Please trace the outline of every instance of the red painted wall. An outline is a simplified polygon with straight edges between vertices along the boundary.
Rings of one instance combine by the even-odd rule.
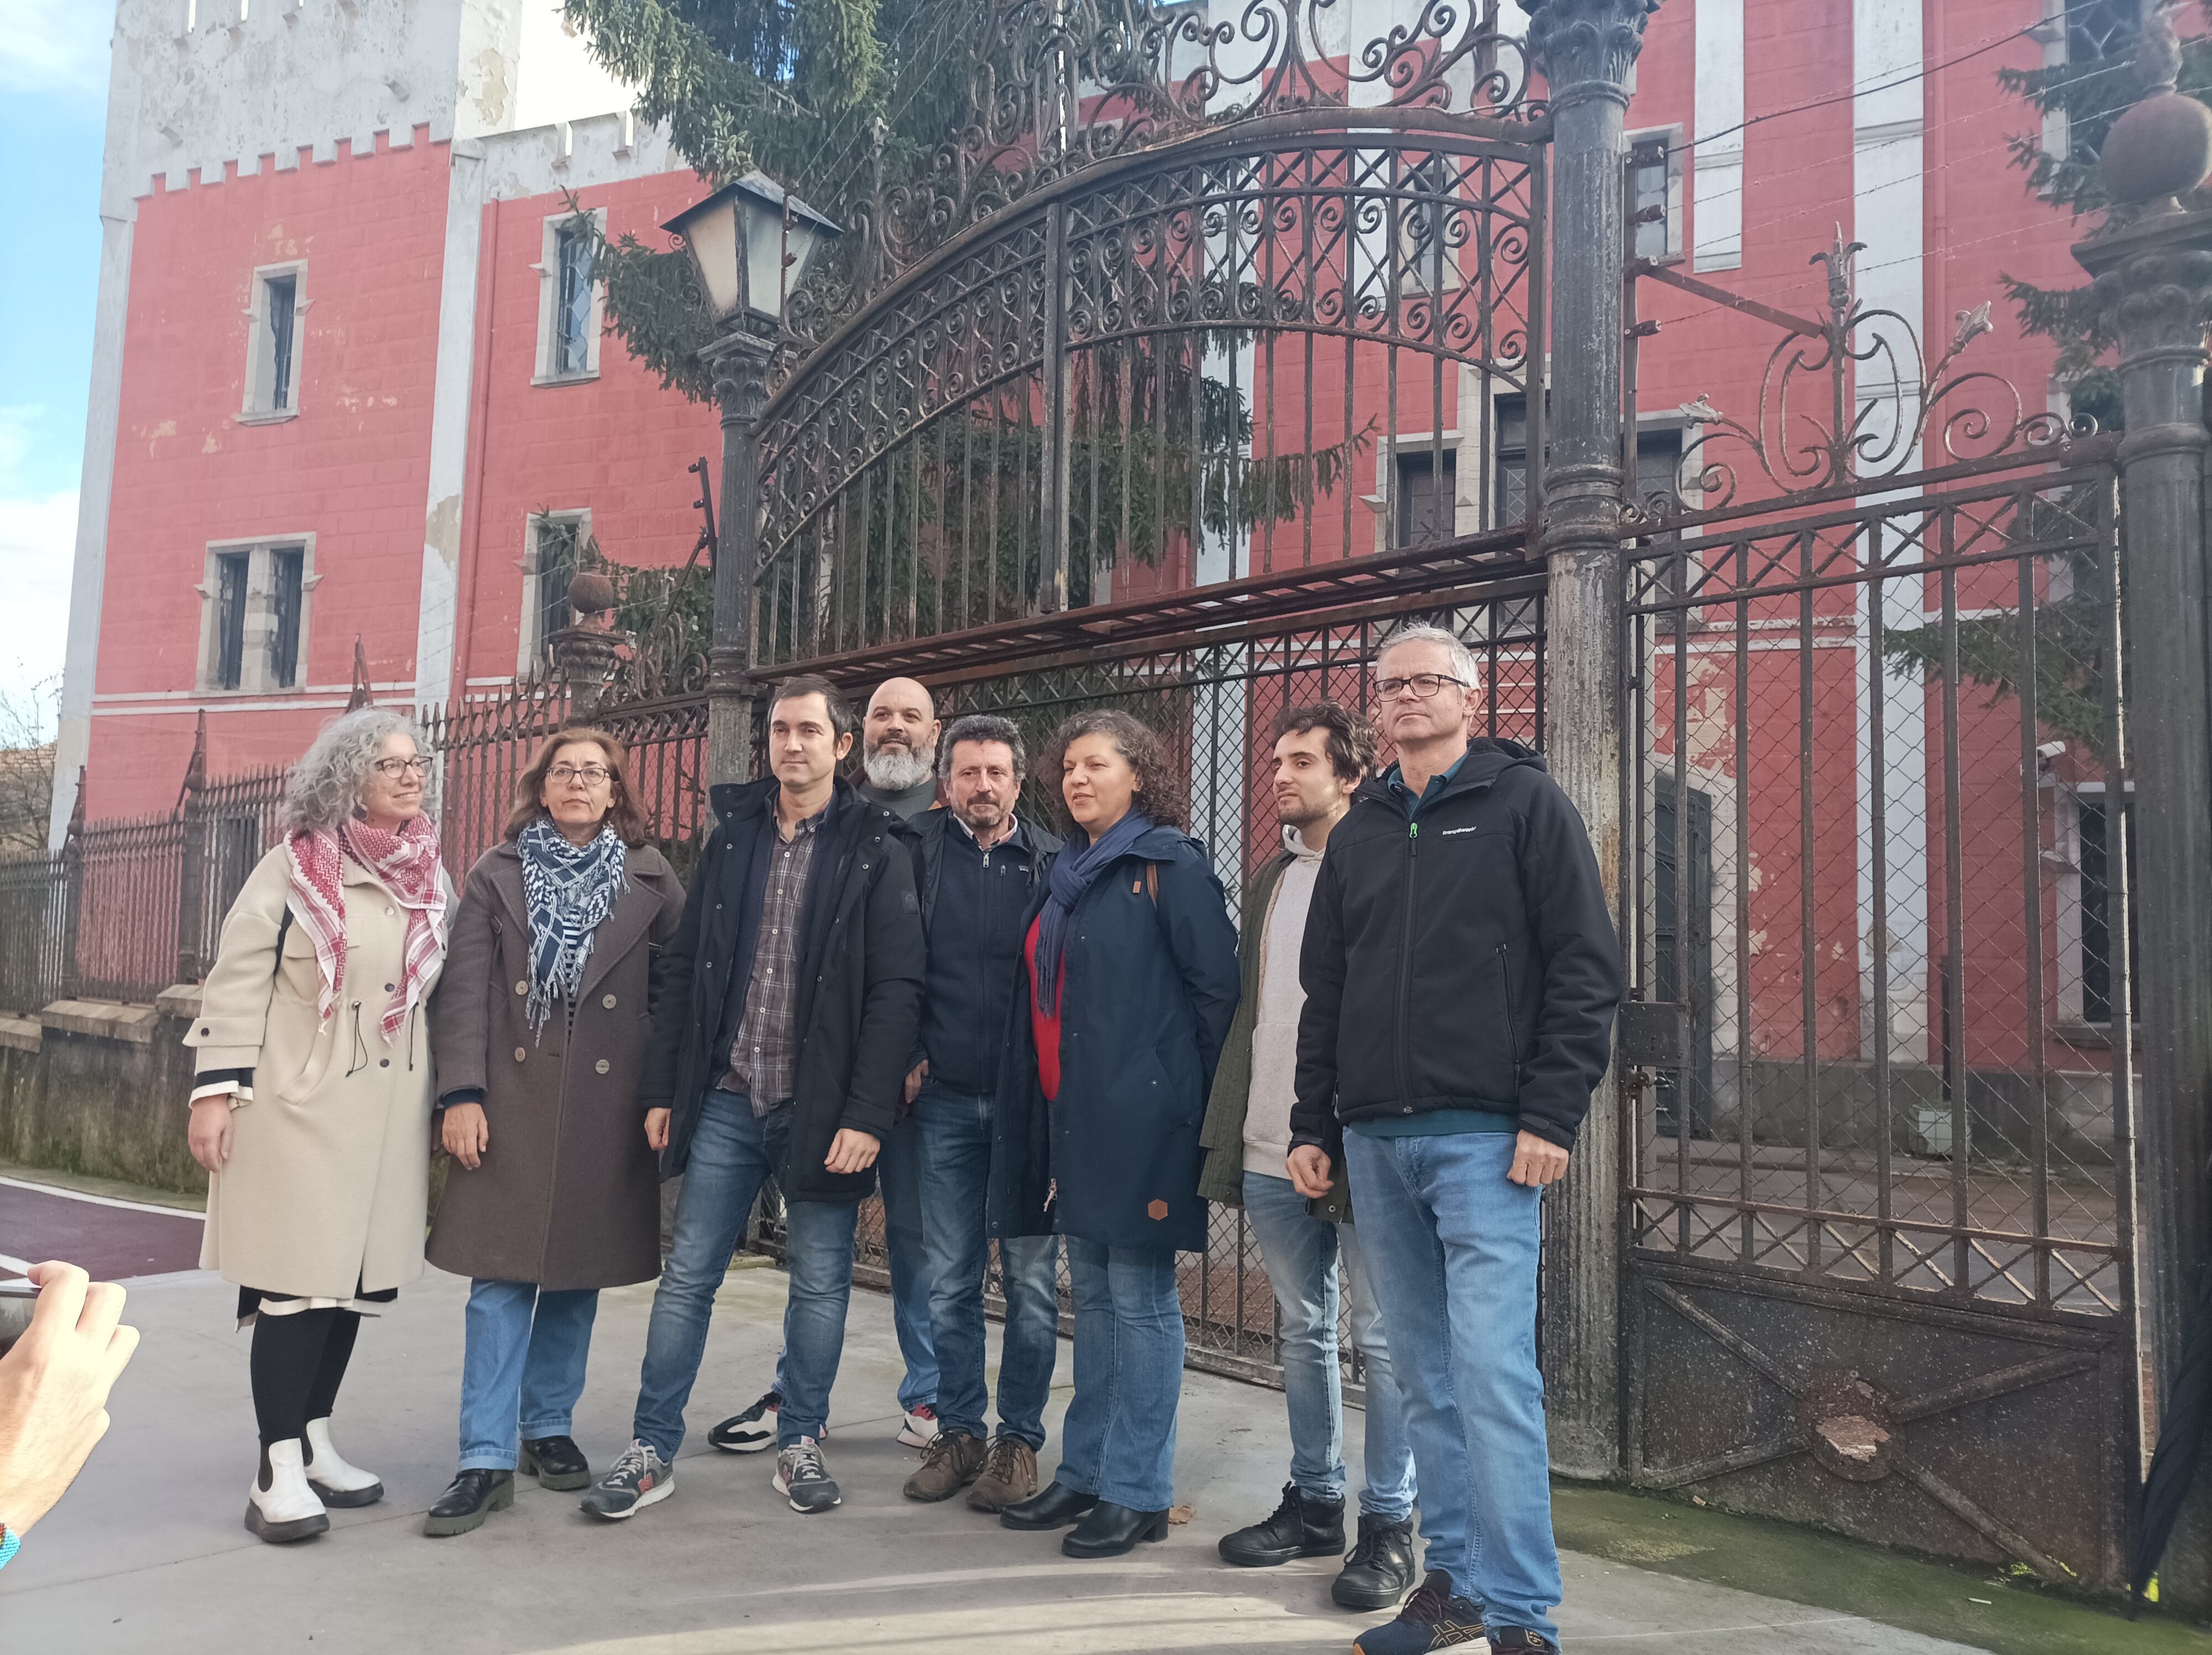
[[[156,192],[138,203],[95,694],[173,694],[185,704],[174,712],[94,712],[87,812],[94,818],[168,808],[177,798],[193,738],[192,700],[207,544],[214,540],[313,531],[316,575],[301,672],[303,686],[347,685],[358,633],[373,683],[412,678],[444,229],[447,150],[418,128],[415,145],[356,158],[343,142],[333,161],[278,172],[265,156],[259,174]],[[295,420],[262,426],[240,423],[248,354],[250,286],[256,266],[305,259]],[[223,703],[330,701],[307,689],[209,696],[210,769],[218,774],[294,756],[330,710],[222,711]]]

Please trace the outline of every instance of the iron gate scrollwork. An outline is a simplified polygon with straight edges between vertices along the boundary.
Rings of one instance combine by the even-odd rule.
[[[1946,1555],[2025,1567],[2049,1580],[2117,1584],[2136,1461],[2123,648],[2115,444],[2053,416],[2023,415],[2010,385],[1961,362],[1985,319],[1970,312],[1931,368],[1896,316],[1860,309],[1842,246],[1830,253],[1830,307],[1778,347],[1759,417],[1735,421],[1698,398],[1678,477],[1641,504],[1626,563],[1625,820],[1631,824],[1630,958],[1641,999],[1668,1001],[1681,1050],[1644,1053],[1625,1118],[1628,1466],[1632,1482]],[[1784,412],[1787,385],[1810,374],[1820,417]]]

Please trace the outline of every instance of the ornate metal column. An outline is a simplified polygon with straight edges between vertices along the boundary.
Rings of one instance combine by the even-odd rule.
[[[1547,81],[1554,119],[1549,447],[1544,463],[1542,548],[1548,565],[1546,761],[1585,818],[1618,916],[1622,881],[1620,529],[1623,469],[1623,173],[1630,79],[1656,0],[1543,0],[1530,8],[1529,46]],[[1565,1181],[1552,1194],[1544,1281],[1543,1336],[1553,1464],[1564,1476],[1609,1477],[1620,1467],[1620,1238],[1618,1089],[1610,1074],[1598,1088]]]
[[[722,432],[721,515],[713,578],[713,630],[708,658],[708,781],[714,783],[745,782],[751,776],[753,689],[750,674],[759,539],[758,469],[756,425],[763,404],[769,345],[747,332],[732,330],[701,353],[712,371]]]
[[[2141,945],[2136,984],[2142,1077],[2136,1123],[2139,1299],[2154,1392],[2161,1409],[2178,1364],[2201,1261],[2212,1240],[2206,1199],[2212,1101],[2212,574],[2208,574],[2204,374],[2212,302],[2212,210],[2184,209],[2180,202],[2212,169],[2212,130],[2204,106],[2173,90],[2180,55],[2155,0],[2145,6],[2146,94],[2112,125],[2100,162],[2117,208],[2112,226],[2073,250],[2096,277],[2092,292],[2118,348],[2125,431],[2120,451],[2126,622],[2136,695],[2128,700],[2124,765],[2134,788],[2136,862],[2130,877],[2148,898],[2133,908]],[[2168,1568],[2193,1577],[2180,1595],[2200,1604],[2212,1595],[2212,1573],[2185,1521],[2167,1555]]]

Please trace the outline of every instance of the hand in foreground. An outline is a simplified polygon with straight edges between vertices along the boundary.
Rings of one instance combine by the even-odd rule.
[[[913,1105],[928,1074],[928,1061],[925,1058],[905,1077],[903,1099],[907,1105]]]
[[[671,1134],[672,1110],[665,1107],[647,1110],[645,1121],[645,1131],[648,1147],[657,1153],[667,1148]]]
[[[1290,1179],[1298,1194],[1309,1199],[1320,1199],[1327,1196],[1334,1188],[1330,1158],[1321,1147],[1312,1145],[1300,1145],[1292,1148],[1285,1162]]]
[[[1556,1182],[1565,1175],[1570,1159],[1570,1151],[1525,1129],[1518,1133],[1514,1159],[1508,1174],[1509,1180],[1520,1185],[1539,1187]]]
[[[138,1345],[138,1330],[118,1323],[126,1295],[119,1286],[91,1283],[86,1271],[67,1263],[50,1262],[32,1266],[28,1276],[42,1288],[29,1328],[0,1361],[0,1519],[14,1535],[23,1535],[46,1514],[69,1486],[109,1425],[106,1405],[110,1390]]]
[[[861,1172],[873,1164],[878,1153],[879,1141],[875,1136],[852,1129],[840,1129],[835,1137],[823,1165],[830,1172],[843,1175]]]
[[[477,1170],[489,1147],[489,1123],[480,1103],[463,1102],[448,1106],[444,1113],[443,1143],[445,1149],[470,1171]]]
[[[188,1144],[194,1159],[209,1172],[218,1172],[226,1165],[231,1153],[234,1136],[231,1101],[226,1095],[198,1099],[191,1105]]]

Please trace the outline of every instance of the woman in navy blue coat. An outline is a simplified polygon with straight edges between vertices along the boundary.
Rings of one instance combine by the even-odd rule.
[[[998,1234],[1064,1233],[1075,1300],[1074,1393],[1063,1427],[1063,1460],[1051,1485],[1001,1515],[1008,1528],[1042,1530],[1076,1525],[1061,1546],[1073,1557],[1115,1556],[1166,1533],[1185,1336],[1175,1253],[1204,1247],[1208,1214],[1197,1189],[1201,1155],[1198,1135],[1217,1062],[1241,991],[1235,934],[1206,849],[1188,836],[1187,794],[1170,756],[1154,733],[1123,712],[1080,714],[1063,725],[1040,773],[1058,777],[1072,831],[1029,918],[1020,986],[1001,1073],[993,1225]]]

